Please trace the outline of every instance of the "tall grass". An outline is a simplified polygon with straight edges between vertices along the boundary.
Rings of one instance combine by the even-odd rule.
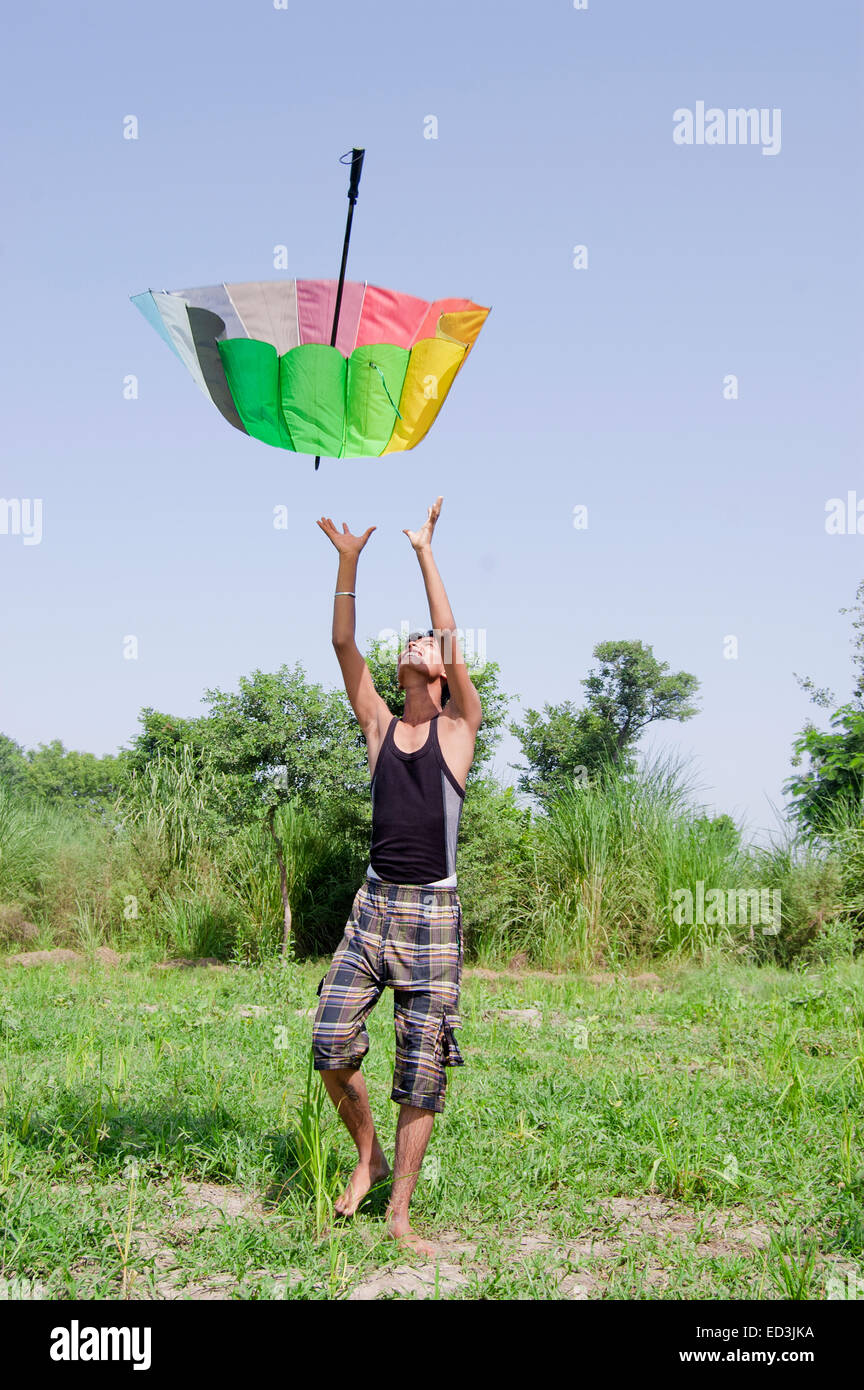
[[[794,831],[778,815],[779,827],[767,848],[753,848],[749,853],[757,876],[782,894],[782,931],[775,937],[760,940],[757,955],[788,965],[793,960],[813,962],[851,956],[860,948],[864,926],[864,818],[861,807],[841,800],[825,816],[821,832]]]
[[[191,889],[181,897],[163,892],[155,916],[155,924],[165,951],[170,956],[201,958],[211,957],[222,958],[228,955],[234,940],[238,915],[229,902]]]
[[[22,800],[0,782],[0,904],[17,904],[39,925],[49,931],[74,930],[82,901],[99,892],[104,880],[109,853],[107,832],[103,826],[87,819],[78,812],[71,813],[41,802]]]
[[[201,846],[214,831],[213,812],[219,801],[219,785],[211,758],[182,744],[178,753],[166,754],[160,752],[141,769],[133,769],[115,805],[120,827],[131,828],[147,827],[167,846],[170,863],[178,867],[185,865],[196,848]]]
[[[699,882],[715,887],[738,887],[745,868],[736,830],[730,834],[728,822],[712,823],[696,815],[690,800],[693,789],[686,762],[662,755],[646,762],[633,774],[609,773],[563,791],[553,800],[538,827],[537,887],[540,904],[535,955],[584,968],[603,963],[614,964],[636,955],[693,954],[731,943],[728,929],[696,921],[678,923],[675,911],[677,889],[695,892]]]
[[[725,817],[709,819],[694,802],[689,766],[678,759],[648,758],[630,775],[607,775],[564,791],[541,812],[530,814],[488,779],[476,788],[460,846],[460,884],[468,953],[492,962],[523,950],[534,966],[591,970],[632,961],[738,951],[779,963],[850,955],[860,948],[864,921],[864,819],[859,808],[846,808],[818,838],[785,833],[766,850],[742,845],[741,830]],[[17,797],[0,783],[0,907],[38,924],[43,944],[134,946],[174,954],[263,960],[276,954],[287,937],[295,955],[329,953],[337,942],[366,857],[360,816],[324,821],[321,808],[290,801],[278,805],[268,826],[263,803],[242,822],[227,816],[225,784],[208,760],[185,747],[175,755],[159,754],[143,772],[133,774],[105,821]],[[781,930],[773,935],[734,920],[681,913],[680,896],[712,891],[779,890],[782,899]],[[282,869],[289,912],[284,911]]]
[[[339,841],[314,813],[293,799],[273,807],[272,819],[243,827],[232,837],[221,864],[224,881],[242,908],[248,929],[243,944],[260,957],[269,955],[290,941],[294,946],[299,926],[298,913],[312,906],[319,885],[326,884],[340,851]],[[282,870],[288,908],[287,915],[283,899]]]

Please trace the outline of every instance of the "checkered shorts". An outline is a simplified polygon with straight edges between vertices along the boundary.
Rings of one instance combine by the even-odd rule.
[[[367,878],[357,893],[345,929],[328,971],[318,988],[320,998],[313,1026],[313,1063],[316,1071],[359,1066],[370,1046],[365,1021],[387,985],[394,990],[395,1064],[391,1100],[438,1112],[444,1111],[445,1068],[465,1064],[454,1037],[454,1029],[463,1025],[458,1010],[464,954],[461,906],[456,889],[392,884]]]

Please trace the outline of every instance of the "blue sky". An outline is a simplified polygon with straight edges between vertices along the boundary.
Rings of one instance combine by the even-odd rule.
[[[720,7],[684,3],[493,3],[273,5],[271,0],[152,3],[146,6],[29,4],[6,22],[10,55],[3,102],[4,421],[0,497],[43,500],[42,541],[0,533],[3,628],[0,729],[29,747],[52,738],[102,754],[133,737],[142,706],[194,715],[206,687],[232,688],[242,674],[300,660],[311,678],[336,686],[340,676],[329,638],[337,555],[314,523],[324,513],[358,531],[378,525],[359,566],[358,641],[427,618],[419,569],[402,527],[417,527],[435,496],[445,496],[435,550],[459,626],[480,632],[518,711],[580,696],[597,641],[640,637],[664,660],[699,676],[701,713],[687,725],[661,725],[647,742],[694,756],[703,802],[745,818],[753,834],[773,825],[795,732],[815,709],[795,684],[795,670],[847,696],[851,683],[848,606],[861,576],[864,535],[826,533],[825,503],[856,489],[861,500],[861,19],[852,5],[733,0]],[[324,277],[338,273],[348,182],[337,158],[354,144],[367,148],[348,276],[430,298],[465,294],[493,311],[431,434],[416,450],[390,459],[311,462],[232,431],[128,300],[143,290],[275,277],[273,247],[288,246],[291,276]],[[673,112],[705,107],[780,109],[780,152],[766,156],[758,144],[676,145]],[[519,748],[508,736],[497,759],[504,777]],[[573,246],[588,246],[588,269],[573,269]],[[273,529],[273,507],[288,506],[289,528]],[[737,375],[739,399],[723,399],[724,376]],[[123,659],[123,638],[138,637],[138,660]],[[573,527],[574,506],[588,506],[588,529]],[[126,116],[138,118],[138,140],[122,138]],[[123,399],[126,375],[138,377],[138,399]],[[738,637],[738,659],[723,659],[726,636]],[[427,116],[437,117],[438,139],[423,138]]]

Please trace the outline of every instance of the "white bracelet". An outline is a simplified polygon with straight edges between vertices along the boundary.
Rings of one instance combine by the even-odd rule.
[[[349,596],[356,597],[356,594],[352,591],[336,591],[334,596]]]

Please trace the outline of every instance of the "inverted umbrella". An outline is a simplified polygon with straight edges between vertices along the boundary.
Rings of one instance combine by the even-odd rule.
[[[347,226],[339,279],[228,283],[193,289],[142,293],[131,299],[185,364],[200,387],[233,426],[263,442],[296,452],[334,457],[382,456],[415,447],[429,431],[490,310],[460,297],[430,301],[344,278],[349,238],[363,151],[353,150]]]

